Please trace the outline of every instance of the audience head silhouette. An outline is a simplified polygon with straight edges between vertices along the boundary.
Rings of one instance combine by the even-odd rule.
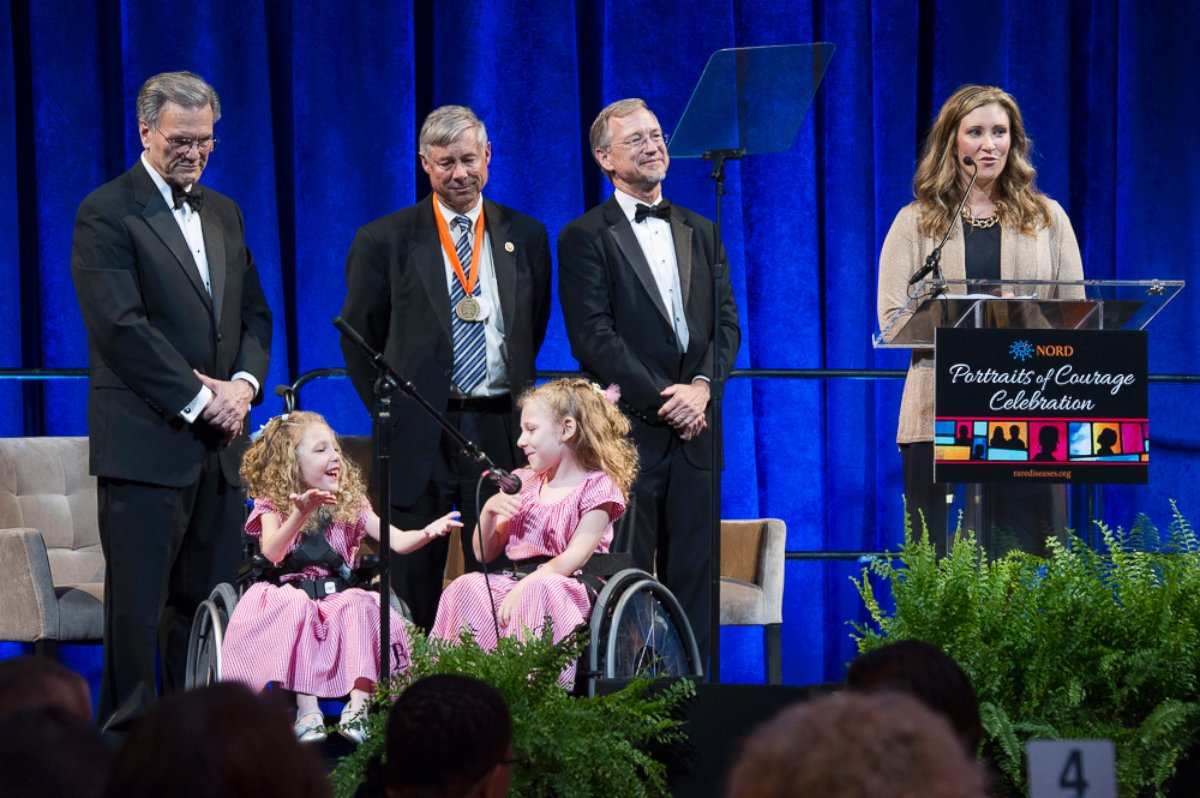
[[[0,749],[0,795],[11,798],[99,798],[113,756],[112,751],[92,722],[92,705],[90,689],[82,676],[50,658],[39,656],[22,656],[0,661],[0,723],[8,732]]]
[[[968,753],[975,754],[983,736],[977,697],[969,678],[959,665],[939,648],[920,640],[901,640],[864,653],[850,664],[846,677],[846,688],[851,691],[871,693],[886,690],[909,693],[948,720]]]
[[[269,698],[255,695],[239,683],[222,683],[168,696],[135,725],[116,758],[105,795],[109,798],[160,798],[164,796],[186,796],[190,798],[226,798],[230,796],[254,796],[258,798],[329,798],[329,784],[316,752],[297,741],[289,716]]]
[[[88,722],[92,720],[92,701],[89,687],[84,678],[74,671],[49,658],[34,656],[23,656],[0,661],[0,714],[34,707],[60,706]]]
[[[92,723],[61,704],[53,702],[39,706],[30,706],[0,715],[0,722],[8,732],[0,749],[0,794],[6,798],[100,798],[113,757],[112,750]]]
[[[864,694],[850,692],[793,705],[755,730],[748,738],[730,776],[726,798],[789,798],[793,796],[821,796],[825,798],[859,798],[863,796],[888,796],[892,798],[979,798],[985,794],[983,768],[968,756],[957,741],[947,722],[912,696],[899,693]]]
[[[392,707],[387,725],[384,779],[388,798],[490,798],[507,795],[512,757],[512,720],[504,698],[491,686],[467,675],[440,674],[420,679],[407,688]]]

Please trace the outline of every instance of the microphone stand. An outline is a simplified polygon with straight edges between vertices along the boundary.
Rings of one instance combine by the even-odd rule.
[[[480,447],[465,436],[446,419],[444,415],[419,394],[414,385],[395,371],[387,362],[383,355],[371,347],[353,326],[339,316],[333,319],[333,325],[366,354],[380,374],[374,385],[377,401],[377,410],[373,424],[373,433],[377,442],[378,452],[376,472],[379,476],[379,502],[381,506],[380,545],[381,549],[380,638],[380,680],[386,679],[390,672],[390,596],[391,588],[389,563],[391,554],[390,537],[390,436],[388,432],[391,416],[391,394],[398,388],[439,424],[444,431],[456,442],[467,457],[484,467],[484,474],[505,493],[514,494],[520,491],[520,479],[497,467]]]
[[[382,522],[379,529],[380,555],[379,577],[380,581],[380,681],[386,679],[390,673],[390,611],[391,577],[390,570],[391,548],[390,500],[391,490],[390,467],[390,437],[387,432],[391,417],[391,396],[398,384],[388,371],[381,368],[373,386],[376,400],[372,424],[372,433],[378,447],[375,471],[379,480],[378,498],[380,505]]]
[[[928,255],[921,269],[917,270],[909,280],[910,286],[918,282],[932,272],[935,280],[942,280],[942,274],[940,268],[940,258],[942,250],[948,239],[967,201],[978,176],[978,165],[971,156],[964,156],[962,160],[963,164],[973,167],[973,171],[966,189],[955,212],[950,219],[943,237],[937,246]],[[933,288],[931,298],[935,298],[945,291],[945,284]]]

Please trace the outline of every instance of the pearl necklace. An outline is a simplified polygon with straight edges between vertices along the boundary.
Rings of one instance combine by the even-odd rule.
[[[984,218],[978,218],[974,217],[968,208],[964,204],[961,214],[964,221],[972,227],[976,229],[986,229],[990,228],[996,224],[998,220],[998,213],[994,212],[991,216]]]

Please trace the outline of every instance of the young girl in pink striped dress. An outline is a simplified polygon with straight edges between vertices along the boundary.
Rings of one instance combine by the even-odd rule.
[[[363,739],[362,725],[354,723],[379,675],[379,594],[334,583],[337,592],[313,599],[301,587],[302,582],[316,583],[323,594],[335,576],[327,566],[308,564],[299,572],[280,576],[281,585],[255,582],[235,604],[222,649],[222,680],[241,682],[257,691],[274,682],[297,695],[296,733],[303,742],[325,739],[318,699],[349,695],[338,732],[357,743]],[[369,504],[359,469],[343,457],[336,436],[320,414],[300,411],[271,419],[244,455],[241,472],[248,494],[254,497],[254,507],[245,525],[246,533],[259,539],[262,556],[277,565],[322,527],[329,546],[352,568],[363,536],[379,540],[380,520]],[[416,531],[391,530],[391,549],[403,555],[460,525],[454,511]],[[402,665],[408,643],[403,618],[393,610],[390,629],[394,665]]]
[[[613,523],[625,511],[626,497],[637,472],[637,450],[628,436],[630,424],[614,403],[616,398],[585,379],[553,380],[521,396],[521,434],[518,442],[530,465],[515,472],[523,483],[518,495],[496,494],[484,504],[473,540],[475,554],[481,561],[490,562],[502,552],[516,564],[536,565],[536,570],[521,579],[509,571],[489,574],[471,573],[458,578],[443,593],[431,635],[454,640],[467,628],[484,648],[494,648],[497,641],[488,588],[496,604],[500,635],[520,637],[540,633],[548,616],[556,643],[586,620],[592,603],[585,585],[573,577],[594,553],[607,552],[612,541]],[[572,668],[564,676],[564,683],[573,680]]]

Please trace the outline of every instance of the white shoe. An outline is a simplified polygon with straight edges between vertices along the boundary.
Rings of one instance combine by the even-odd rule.
[[[321,742],[327,740],[327,735],[324,729],[325,724],[323,715],[319,712],[310,712],[297,718],[293,728],[300,742]]]
[[[365,708],[354,709],[348,703],[341,713],[337,731],[341,736],[358,746],[367,738],[365,727]]]

